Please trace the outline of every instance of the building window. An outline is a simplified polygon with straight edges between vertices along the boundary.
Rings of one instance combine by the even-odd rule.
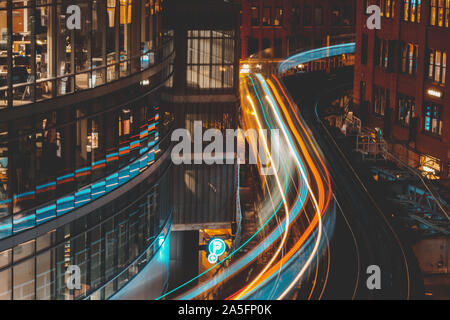
[[[422,1],[420,0],[402,0],[402,17],[401,15],[402,20],[411,22],[420,23],[421,19],[421,9]]]
[[[385,115],[385,111],[390,105],[390,93],[389,89],[378,87],[374,87],[374,113],[379,114],[377,115],[383,116]]]
[[[427,155],[421,155],[420,158],[420,170],[425,177],[432,180],[439,179],[441,168],[441,161],[438,159],[434,157]]]
[[[340,23],[340,16],[341,18],[340,8],[338,7],[334,7],[331,11],[331,24],[334,25],[339,25]]]
[[[66,11],[70,1],[52,0],[27,1],[15,0],[10,2],[0,0],[0,108],[7,107],[20,106],[87,89],[93,88],[118,79],[122,76],[128,76],[130,72],[136,72],[150,67],[149,58],[160,45],[154,41],[160,39],[161,27],[156,23],[162,13],[155,13],[152,7],[160,8],[160,1],[141,0],[140,13],[133,22],[130,15],[138,4],[129,0],[118,1],[112,0],[80,0],[74,1],[80,8],[83,22],[79,30],[69,30],[66,24],[69,17]],[[132,47],[135,35],[141,39],[141,47]],[[132,28],[132,24],[143,25],[141,29]],[[8,80],[7,74],[12,75],[12,82]],[[119,35],[117,44],[115,34]],[[137,58],[131,58],[131,52]],[[137,59],[140,54],[142,59]],[[10,16],[12,21],[8,22]]]
[[[259,8],[257,6],[253,6],[252,8],[251,6],[251,25],[254,26],[258,26],[259,24]]]
[[[413,45],[415,44],[401,42],[400,47],[401,55],[401,59],[400,72],[405,73],[412,75],[416,74],[417,70],[417,61],[418,49],[418,45]]]
[[[283,24],[283,9],[281,7],[277,7],[275,11],[274,24],[276,26],[282,26]]]
[[[300,7],[298,6],[294,6],[292,10],[293,14],[293,24],[294,26],[298,26],[300,23]]]
[[[303,25],[306,26],[311,26],[312,24],[312,10],[311,6],[305,6],[303,12]]]
[[[445,84],[446,80],[446,67],[447,53],[444,51],[436,50],[432,50],[428,52],[429,57],[428,59],[429,63],[428,78],[438,83]]]
[[[380,67],[389,71],[391,71],[392,67],[393,56],[394,48],[394,41],[376,38],[375,41],[375,66]]]
[[[364,81],[360,81],[360,104],[364,103],[366,99],[366,82]]]
[[[367,63],[368,43],[368,38],[367,34],[362,33],[361,52],[361,63],[364,65],[368,64]]]
[[[315,11],[315,25],[322,25],[323,23],[323,8],[319,6],[320,7],[316,7],[314,13]]]
[[[430,25],[432,26],[445,27],[449,28],[450,0],[430,0]]]
[[[381,11],[381,16],[385,17],[386,18],[393,18],[394,16],[394,14],[395,0],[379,0],[379,4]]]
[[[344,7],[342,19],[343,19],[343,24],[347,26],[352,25],[353,25],[353,7],[348,5],[344,6]]]
[[[263,8],[262,25],[265,26],[270,26],[271,24],[271,8],[269,7],[265,7]]]
[[[234,55],[234,31],[197,30],[188,30],[188,45],[187,52],[188,57],[187,76],[187,84],[190,88],[203,89],[214,89],[233,88],[234,84],[234,73],[233,66],[235,58]]]
[[[400,124],[404,126],[409,126],[412,118],[415,116],[415,98],[407,95],[399,94],[398,97],[398,119],[397,119]]]
[[[442,133],[442,106],[434,103],[429,102],[425,102],[424,108],[423,113],[424,111],[424,132],[440,136]]]
[[[250,56],[254,54],[258,53],[259,49],[259,41],[257,38],[251,37],[247,37],[247,56]]]

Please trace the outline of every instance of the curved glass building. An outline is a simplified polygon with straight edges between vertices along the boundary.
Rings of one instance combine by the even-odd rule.
[[[160,100],[161,88],[171,86],[174,54],[173,31],[163,27],[163,0],[81,0],[75,1],[61,0],[5,0],[0,2],[0,299],[109,299],[131,282],[155,257],[164,265],[164,248],[171,226],[171,212],[169,186],[170,173],[169,150],[173,116]],[[164,290],[166,283],[163,276],[153,285],[155,298]]]

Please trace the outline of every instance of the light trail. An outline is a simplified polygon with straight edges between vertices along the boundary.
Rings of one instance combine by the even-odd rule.
[[[279,235],[283,235],[276,252],[258,275],[252,282],[231,297],[236,298],[242,298],[251,294],[254,290],[272,277],[277,270],[279,275],[281,270],[285,269],[303,250],[313,234],[317,236],[312,253],[295,278],[280,295],[278,298],[284,298],[310,266],[319,249],[323,232],[323,224],[322,217],[325,213],[331,200],[330,178],[320,155],[306,129],[298,117],[290,100],[277,78],[273,76],[283,95],[269,79],[266,83],[259,73],[257,76],[265,93],[265,97],[274,116],[277,126],[281,129],[286,140],[289,152],[294,159],[294,163],[301,178],[307,183],[301,184],[297,199],[289,212],[286,196],[288,185],[286,181],[284,194],[282,190],[280,178],[276,175],[276,184],[281,196],[282,200],[277,209],[261,228],[247,241],[223,260],[193,279],[198,278],[214,268],[225,260],[229,258],[245,245],[271,221],[281,207],[285,208],[286,216],[271,233],[254,248],[229,266],[220,274],[215,276],[204,285],[181,296],[181,298],[193,298],[221,283],[235,274],[251,263],[260,255],[264,253],[278,239]],[[283,256],[275,263],[282,250],[292,224],[307,202],[306,197],[311,197],[314,213],[314,218],[311,222],[306,211],[304,217],[309,221],[305,231],[287,254]],[[347,44],[313,50],[287,59],[281,66],[285,66],[289,63],[297,63],[298,59],[310,61],[335,55],[354,52],[354,44]],[[286,99],[311,148],[323,169],[321,175],[310,156],[305,143],[296,129],[282,98]],[[309,182],[308,172],[303,165],[302,159],[296,150],[301,151],[314,177],[314,183],[318,186],[317,195],[313,193],[313,187]],[[263,127],[257,112],[255,103],[249,93],[243,97],[250,103],[259,128]],[[270,129],[269,122],[265,114],[264,107],[257,90],[250,75],[248,77],[253,84],[254,94],[258,97],[265,120]],[[267,84],[269,84],[288,123],[290,130],[285,126],[282,116]],[[263,134],[263,143],[271,162],[274,163],[268,148],[268,144]],[[328,186],[326,197],[323,183]],[[297,145],[292,138],[291,133],[295,136]],[[326,182],[321,179],[326,174]],[[263,183],[268,183],[267,176]],[[241,84],[245,86],[243,80]]]
[[[224,281],[243,269],[246,266],[251,263],[279,238],[279,234],[276,232],[277,228],[254,248],[229,266],[223,273],[219,274],[208,280],[200,286],[190,290],[186,293],[176,298],[178,299],[193,299],[218,284]],[[171,294],[214,269],[218,265],[229,259],[253,239],[269,222],[274,217],[275,217],[281,206],[281,202],[279,207],[257,232],[253,235],[243,244],[225,258],[207,270],[183,284],[161,296],[157,300],[161,299]],[[307,195],[307,189],[302,185],[294,206],[296,208],[305,204]],[[292,217],[290,221],[294,220],[301,209],[296,210],[298,211],[291,211]],[[288,185],[286,180],[286,187],[283,194],[287,194]],[[262,110],[266,122],[269,126],[268,120],[263,110]],[[255,86],[252,79],[249,77],[252,82],[253,86]],[[282,227],[280,235],[283,231]],[[261,102],[260,98],[257,99]]]
[[[274,171],[276,180],[283,202],[285,210],[285,216],[286,214],[285,223],[286,225],[282,240],[277,249],[275,253],[270,260],[263,269],[257,276],[248,286],[249,289],[253,284],[257,282],[258,280],[266,271],[273,263],[280,253],[286,241],[289,229],[289,210],[287,202],[282,190],[281,184],[277,173],[275,169]],[[255,106],[249,94],[247,98],[249,101],[255,114],[255,116],[258,126],[262,133],[262,126],[258,116],[256,110]],[[264,146],[269,156],[271,163],[274,164],[271,154],[268,147],[266,139],[264,135],[262,135]],[[244,289],[242,292],[237,295],[236,299],[238,299],[246,293],[248,289]]]
[[[307,186],[309,192],[313,201],[314,207],[315,207],[318,220],[318,232],[317,239],[314,246],[313,251],[310,255],[307,261],[297,276],[285,290],[276,300],[280,300],[284,298],[298,281],[305,272],[311,263],[314,257],[318,250],[321,241],[322,233],[322,218],[319,205],[310,184],[307,179],[304,170],[301,169],[301,174]],[[271,107],[276,117],[278,123],[282,129],[282,131],[285,136],[292,153],[296,155],[293,160],[300,166],[299,160],[299,156],[296,150],[294,150],[293,142],[289,134],[286,130],[285,126],[281,119],[279,114],[273,103],[273,97],[271,100],[267,94],[266,99],[268,100]],[[266,93],[270,93],[267,89]],[[259,75],[261,78],[263,76]]]
[[[274,100],[264,79],[260,74],[256,74],[257,77],[260,82],[262,87],[266,94],[266,99],[270,105],[279,127],[280,127],[287,142],[291,153],[301,174],[304,181],[305,181],[317,212],[318,232],[317,238],[312,252],[301,270],[295,279],[280,296],[279,299],[283,298],[292,288],[298,281],[310,265],[316,254],[320,245],[322,232],[321,206],[318,203],[306,176],[305,170],[300,164],[301,159],[294,147],[293,141],[288,133],[279,113],[274,104]],[[245,290],[234,296],[233,299],[237,299],[243,297],[246,292],[252,291],[264,282],[266,282],[269,277],[273,276],[276,271],[282,269],[284,261],[288,258],[299,252],[300,247],[308,238],[314,230],[316,223],[313,222],[295,245],[293,249],[290,250],[288,254],[279,261],[276,266],[272,267],[270,271],[257,283],[253,282],[247,286]],[[315,174],[316,182],[320,182],[321,178],[315,169]],[[309,158],[309,164],[313,169],[314,165],[312,159]],[[298,134],[296,137],[299,143],[302,141]],[[290,124],[292,129],[293,125],[291,120]]]

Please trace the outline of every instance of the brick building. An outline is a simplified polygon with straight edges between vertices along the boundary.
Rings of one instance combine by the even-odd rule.
[[[397,154],[431,178],[447,178],[449,174],[450,108],[450,77],[446,69],[447,56],[450,51],[450,37],[449,22],[450,0],[430,0],[426,1],[404,0],[399,1],[383,0],[366,0],[357,2],[356,37],[356,58],[354,88],[354,101],[364,124],[373,128],[382,128],[386,139]],[[366,7],[371,4],[378,4],[381,9],[381,30],[368,30],[366,26]]]
[[[241,4],[241,58],[245,58],[253,54],[266,50],[264,56],[273,57],[283,57],[298,50],[306,48],[319,47],[330,43],[347,42],[354,32],[355,12],[356,0],[337,0],[333,1],[325,0],[238,0]],[[346,38],[341,35],[350,36]]]

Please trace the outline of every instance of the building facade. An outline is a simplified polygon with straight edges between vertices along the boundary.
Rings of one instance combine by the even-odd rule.
[[[241,7],[241,58],[245,59],[254,54],[262,53],[260,57],[282,58],[300,50],[324,46],[328,44],[344,43],[353,38],[355,19],[355,8],[357,0],[338,0],[334,1],[322,0],[239,0]]]
[[[239,121],[237,117],[240,103],[239,92],[239,55],[240,51],[239,30],[239,7],[236,3],[219,0],[175,0],[169,3],[170,17],[175,18],[167,20],[167,29],[173,30],[176,55],[174,62],[173,87],[165,91],[162,97],[163,102],[172,108],[177,128],[187,129],[193,142],[201,138],[208,129],[218,130],[225,135],[226,129],[236,129]],[[171,272],[175,277],[170,280],[170,288],[174,288],[193,278],[202,272],[201,257],[206,256],[206,251],[198,249],[211,238],[211,234],[220,234],[231,240],[231,228],[236,219],[236,168],[235,164],[211,165],[201,161],[194,163],[194,157],[202,156],[202,151],[193,146],[191,150],[191,162],[173,166],[172,175],[173,186],[172,190],[173,228],[170,242],[176,245],[171,250]],[[203,148],[209,145],[209,141],[203,141]],[[226,157],[217,153],[217,157]],[[212,265],[207,262],[208,268]]]
[[[81,16],[80,28],[70,29],[68,21],[73,13],[68,8],[75,2],[64,0],[5,0],[0,3],[0,267],[0,299],[110,299],[134,279],[156,257],[167,261],[167,270],[158,269],[168,273],[168,255],[161,254],[171,226],[170,187],[170,135],[174,116],[161,104],[161,90],[171,83],[174,57],[173,31],[163,28],[164,4],[162,0],[76,0]],[[71,265],[79,269],[80,287],[69,287],[67,270]],[[166,287],[167,273],[162,283],[152,283],[155,291],[151,297],[156,298]]]
[[[356,59],[354,85],[354,100],[357,111],[366,125],[375,128],[382,128],[386,139],[395,153],[412,166],[417,168],[430,178],[449,178],[450,141],[450,78],[447,68],[448,55],[450,51],[450,31],[449,26],[450,0],[437,0],[419,1],[411,0],[391,1],[387,0],[377,1],[368,1],[358,1],[357,8],[356,41]],[[369,16],[365,13],[367,6],[373,4],[379,5],[381,9],[381,30],[367,30],[366,23]]]

